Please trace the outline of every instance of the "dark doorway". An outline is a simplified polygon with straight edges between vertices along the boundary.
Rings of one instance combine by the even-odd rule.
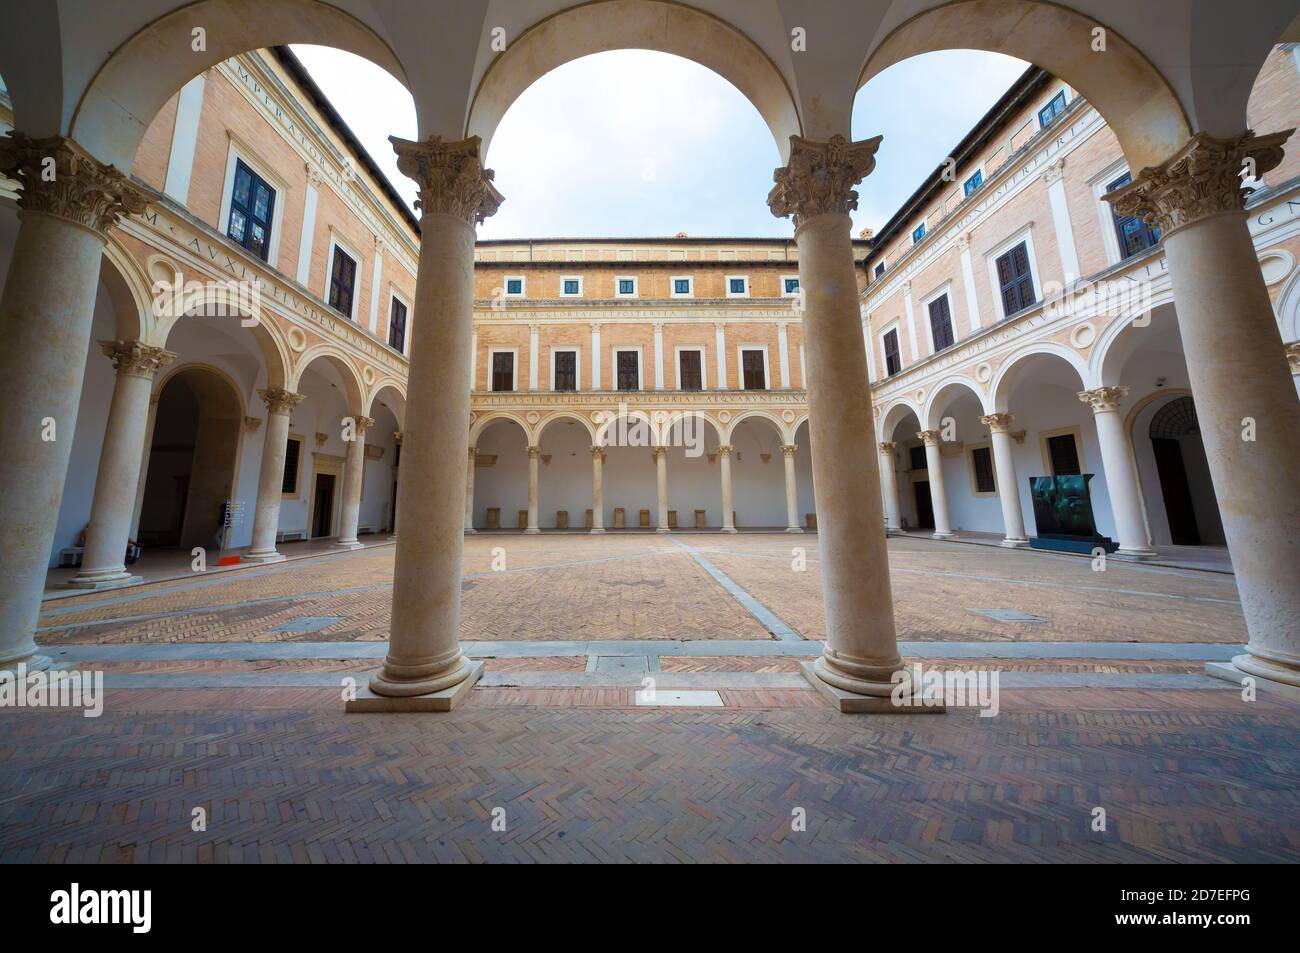
[[[919,481],[913,483],[917,514],[918,528],[931,529],[935,527],[930,487],[928,481]]]
[[[1196,522],[1191,493],[1180,443],[1177,439],[1163,438],[1151,438],[1172,542],[1176,545],[1199,545],[1201,541]]]
[[[312,537],[330,536],[331,532],[333,502],[335,478],[333,474],[317,474],[313,516]]]

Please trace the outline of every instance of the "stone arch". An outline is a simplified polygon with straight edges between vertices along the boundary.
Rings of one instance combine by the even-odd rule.
[[[920,12],[893,29],[868,57],[858,80],[858,89],[888,67],[912,56],[949,49],[974,49],[1006,54],[1032,63],[1073,86],[1097,109],[1117,136],[1124,154],[1134,169],[1160,164],[1188,141],[1192,132],[1183,106],[1161,73],[1146,56],[1113,29],[1067,7],[1035,0],[957,0]],[[1092,30],[1099,25],[1106,30],[1107,52],[1103,57],[1091,49]]]
[[[963,375],[955,375],[945,379],[931,388],[923,410],[923,415],[918,417],[925,429],[931,430],[940,428],[941,416],[946,408],[956,399],[955,392],[965,390],[974,396],[981,408],[988,412],[985,396],[974,381]]]
[[[374,417],[373,410],[375,405],[383,394],[388,393],[394,398],[390,406],[397,420],[399,428],[405,426],[406,408],[406,383],[396,378],[384,378],[377,382],[374,386],[365,405],[364,415]]]
[[[565,9],[533,25],[492,61],[476,88],[467,117],[466,135],[482,137],[482,154],[486,156],[495,130],[512,103],[539,78],[568,62],[595,53],[628,49],[647,49],[680,56],[716,72],[740,91],[755,106],[772,133],[784,164],[788,159],[789,139],[803,130],[794,98],[780,70],[753,40],[728,23],[702,10],[663,0],[596,0]]]
[[[166,369],[154,383],[153,396],[159,397],[168,383],[178,376],[189,373],[199,373],[215,376],[228,386],[238,407],[238,415],[242,418],[247,412],[243,392],[240,385],[229,372],[213,364],[200,361],[190,361]]]
[[[333,346],[326,344],[320,344],[306,350],[295,363],[287,386],[291,390],[298,390],[304,376],[310,366],[318,360],[323,360],[332,365],[339,374],[344,386],[346,406],[349,413],[360,413],[366,405],[363,400],[364,388],[361,375],[353,362]]]
[[[1164,291],[1154,297],[1150,308],[1139,312],[1128,312],[1114,319],[1103,330],[1092,350],[1089,362],[1088,388],[1121,384],[1120,377],[1124,364],[1136,349],[1143,331],[1150,331],[1152,326],[1167,325],[1177,330],[1172,291]],[[1134,322],[1146,313],[1150,313],[1151,326],[1135,326]]]
[[[748,420],[757,418],[769,422],[775,429],[778,437],[783,444],[793,443],[793,433],[777,415],[769,411],[756,409],[740,412],[726,427],[724,440],[720,438],[720,442],[731,443],[734,433],[740,424]]]
[[[293,44],[312,44],[342,49],[374,62],[409,88],[406,73],[388,43],[359,20],[336,6],[315,0],[281,0],[256,6],[256,17],[249,17],[250,6],[242,0],[198,0],[164,15],[150,23],[117,48],[102,65],[76,105],[69,124],[70,136],[101,160],[129,170],[149,124],[169,98],[195,75],[232,57],[250,50]],[[206,32],[206,51],[191,50],[192,31],[198,27]]]
[[[1059,358],[1075,370],[1078,376],[1079,391],[1087,389],[1090,380],[1089,369],[1081,356],[1071,348],[1051,342],[1036,342],[1007,357],[998,368],[990,384],[992,412],[1009,412],[1009,395],[1018,375],[1032,360],[1035,356],[1046,355]]]
[[[469,445],[473,446],[490,425],[501,420],[507,420],[516,424],[524,434],[526,442],[531,445],[534,438],[534,434],[524,418],[520,415],[509,411],[494,411],[485,414],[473,421],[470,428]]]
[[[149,281],[136,259],[110,235],[105,244],[100,271],[100,279],[112,302],[116,319],[115,334],[120,340],[138,340],[152,345],[155,331]]]
[[[910,397],[900,397],[883,411],[880,417],[880,431],[878,436],[881,441],[894,441],[894,431],[908,412],[912,413],[919,423],[924,419],[921,410]],[[909,438],[914,435],[908,434]]]
[[[597,430],[588,417],[579,413],[571,411],[559,411],[551,414],[539,421],[535,427],[536,439],[536,445],[540,446],[542,437],[549,426],[557,421],[566,419],[578,421],[587,432],[594,444]]]
[[[1277,301],[1276,313],[1283,342],[1288,343],[1300,340],[1300,268],[1296,268],[1287,280]]]

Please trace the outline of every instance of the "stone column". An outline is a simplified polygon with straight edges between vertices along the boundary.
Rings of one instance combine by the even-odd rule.
[[[858,300],[858,289],[850,233],[850,211],[858,206],[853,185],[872,169],[880,138],[853,143],[838,135],[820,142],[792,135],[789,165],[776,170],[768,204],[778,217],[794,216],[801,288],[805,296],[804,321],[813,476],[816,489],[826,627],[825,651],[807,674],[818,683],[849,693],[887,699],[897,687],[891,677],[904,667],[897,648],[882,510],[878,454]],[[842,710],[852,707],[846,699],[836,696]]]
[[[787,514],[787,522],[786,533],[803,533],[799,523],[796,475],[795,468],[795,455],[797,451],[797,445],[781,445],[780,449],[783,457]]]
[[[149,428],[149,409],[153,378],[156,371],[175,358],[173,353],[135,341],[100,341],[104,354],[112,359],[117,372],[97,474],[81,569],[67,585],[74,588],[96,589],[136,584],[143,578],[132,574],[125,569],[125,551],[129,541],[146,435]]]
[[[1288,132],[1226,140],[1199,134],[1161,166],[1143,170],[1131,185],[1107,196],[1121,213],[1139,215],[1160,228],[1176,303],[1179,328],[1203,440],[1249,634],[1245,653],[1234,658],[1230,666],[1210,666],[1210,672],[1239,680],[1244,674],[1300,687],[1300,590],[1294,571],[1300,563],[1300,496],[1293,492],[1296,461],[1300,459],[1300,409],[1277,324],[1246,221],[1240,174],[1248,158],[1257,177],[1277,167]]]
[[[390,541],[395,541],[398,535],[399,514],[397,497],[400,492],[401,475],[400,458],[400,451],[403,435],[401,431],[394,431],[395,455],[398,462],[394,468],[396,472],[394,495],[392,502],[392,507]],[[469,373],[473,374],[472,367]]]
[[[145,491],[147,483],[148,468],[156,422],[156,417],[160,394],[155,393],[150,396],[149,407],[141,457],[138,468],[139,473],[130,532],[131,538],[137,538],[142,512]]]
[[[929,430],[916,433],[918,437],[924,441],[927,461],[927,476],[929,484],[935,525],[932,539],[949,539],[955,536],[952,530],[948,509],[942,468],[941,437],[939,430]]]
[[[539,533],[539,460],[541,451],[539,446],[530,446],[527,448],[529,473],[527,521],[526,533],[533,534]]]
[[[731,467],[731,454],[734,448],[729,445],[719,445],[717,451],[720,467],[722,506],[723,510],[722,533],[735,533],[736,529],[734,525]]]
[[[363,548],[357,537],[362,490],[364,479],[365,447],[365,432],[376,422],[373,418],[357,415],[353,419],[353,439],[347,442],[345,464],[341,524],[340,532],[334,544],[334,548],[357,549]]]
[[[464,533],[469,534],[476,533],[473,523],[474,497],[474,487],[476,463],[476,446],[469,446],[466,473],[466,488]]]
[[[668,523],[667,474],[667,448],[660,446],[652,448],[656,466],[657,504],[657,521],[656,532],[661,533],[671,532]]]
[[[878,444],[880,452],[880,469],[882,476],[882,492],[885,508],[885,522],[887,534],[901,532],[901,527],[895,463],[893,454],[897,443],[892,441],[883,441]]]
[[[280,388],[270,388],[257,391],[267,407],[267,417],[250,549],[241,557],[244,562],[274,562],[285,559],[276,549],[279,513],[283,494],[283,486],[290,418],[293,411],[306,396]]]
[[[144,212],[147,200],[120,171],[91,159],[75,142],[61,137],[34,139],[16,131],[0,140],[0,173],[20,180],[20,222],[0,302],[0,325],[6,338],[0,355],[0,454],[5,470],[0,489],[0,580],[0,670],[25,663],[29,669],[47,667],[50,659],[37,655],[34,637],[77,420],[106,231],[127,214]]]
[[[1025,530],[1018,482],[1016,475],[1010,429],[1014,421],[1014,415],[1007,413],[995,413],[980,417],[980,422],[989,428],[994,465],[996,486],[1003,515],[1004,535],[1001,545],[1008,547],[1020,547],[1029,544]]]
[[[603,468],[604,452],[602,446],[593,446],[591,449],[593,466],[592,471],[592,525],[591,534],[601,534],[605,532],[603,524]]]
[[[1093,412],[1101,451],[1108,494],[1119,540],[1118,555],[1134,558],[1150,558],[1157,555],[1151,548],[1144,518],[1135,462],[1119,411],[1120,402],[1128,393],[1128,387],[1113,386],[1078,393],[1079,400],[1090,405]]]
[[[382,669],[369,683],[373,694],[408,701],[380,703],[390,710],[451,706],[482,668],[465,660],[458,643],[464,531],[465,466],[468,452],[469,388],[469,354],[472,329],[475,224],[496,211],[502,199],[479,159],[479,137],[448,143],[435,136],[422,143],[393,138],[400,170],[418,183],[421,218],[421,244],[412,325],[423,330],[412,339],[398,506],[403,524],[396,547],[392,618],[388,653]],[[353,709],[371,707],[359,698]],[[437,693],[441,697],[412,700]]]

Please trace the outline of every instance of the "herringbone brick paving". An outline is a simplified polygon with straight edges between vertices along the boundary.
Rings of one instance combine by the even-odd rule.
[[[823,706],[666,712],[494,703],[503,690],[475,690],[472,705],[441,716],[345,716],[335,710],[236,710],[121,708],[121,703],[97,720],[71,712],[7,712],[0,719],[0,861],[75,862],[739,861],[1292,861],[1300,860],[1300,757],[1294,744],[1299,708],[1265,698],[1246,705],[1234,690],[1162,692],[1089,691],[1090,707],[1074,705],[1068,692],[1021,692],[1018,704],[989,720],[963,710],[940,716],[844,716]],[[209,812],[206,833],[189,829],[194,806]],[[1107,809],[1108,831],[1091,831],[1092,809]],[[807,831],[790,829],[794,809],[806,811]],[[495,808],[504,808],[506,831],[491,830]]]

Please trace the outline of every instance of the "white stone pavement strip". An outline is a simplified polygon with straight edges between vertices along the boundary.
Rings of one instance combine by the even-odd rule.
[[[387,649],[387,642],[294,642],[243,642],[155,644],[66,644],[43,648],[57,662],[104,661],[236,660],[241,661],[322,659],[334,660],[383,658]],[[761,642],[743,640],[650,641],[644,640],[462,642],[462,650],[472,658],[603,657],[698,657],[815,657],[822,652],[822,642]],[[899,642],[904,657],[963,659],[1089,659],[1135,661],[1226,661],[1241,652],[1237,644],[1180,643],[1002,642]]]
[[[708,574],[777,639],[783,641],[803,641],[805,637],[789,626],[775,614],[707,559],[695,548],[676,538],[669,537],[670,541],[688,552],[692,557]]]
[[[300,688],[341,689],[345,677],[357,678],[355,673],[260,672],[256,673],[107,673],[103,685],[109,690]],[[1000,672],[999,685],[1003,689],[1077,688],[1100,689],[1166,689],[1237,690],[1232,684],[1201,674],[1095,673],[1036,673]],[[516,672],[492,673],[489,668],[478,684],[482,687],[510,687],[544,689],[643,688],[646,674],[606,672]],[[810,688],[800,673],[762,673],[740,672],[660,673],[654,675],[655,689],[793,690]]]

